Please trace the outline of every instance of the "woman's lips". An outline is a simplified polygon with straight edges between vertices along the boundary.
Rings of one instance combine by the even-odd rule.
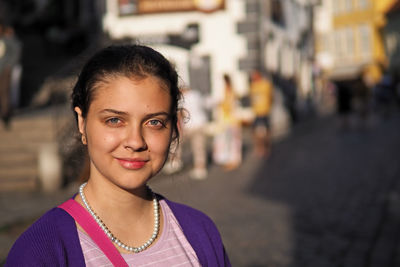
[[[141,169],[147,162],[147,160],[139,159],[125,159],[117,158],[117,159],[121,166],[127,169],[135,170],[137,169]]]

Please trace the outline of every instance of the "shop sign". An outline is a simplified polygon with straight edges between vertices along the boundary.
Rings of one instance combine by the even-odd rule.
[[[118,0],[119,13],[121,16],[128,15],[133,15],[155,13],[176,12],[199,11],[208,13],[220,10],[225,7],[225,0]]]

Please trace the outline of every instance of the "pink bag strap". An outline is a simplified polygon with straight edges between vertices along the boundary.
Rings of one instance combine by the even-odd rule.
[[[68,200],[57,207],[63,209],[72,216],[75,220],[86,232],[99,247],[111,262],[115,266],[127,267],[129,266],[120,254],[119,252],[108,237],[102,230],[91,215],[87,211],[86,209],[73,199]]]

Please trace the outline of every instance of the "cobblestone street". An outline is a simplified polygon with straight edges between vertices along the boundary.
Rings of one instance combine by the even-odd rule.
[[[204,211],[215,221],[220,230],[233,266],[256,267],[260,266],[277,267],[383,267],[400,266],[399,250],[400,190],[398,179],[400,175],[399,148],[400,117],[397,113],[386,120],[375,120],[367,129],[338,132],[335,118],[330,117],[303,122],[296,126],[288,137],[274,143],[271,157],[267,160],[260,160],[251,155],[249,138],[244,141],[245,152],[243,165],[235,171],[225,172],[221,167],[210,165],[209,177],[204,180],[192,180],[188,178],[188,166],[179,174],[169,176],[161,175],[151,181],[151,188],[173,200],[185,203]],[[57,204],[70,195],[74,189],[56,195],[30,194],[2,194],[0,201],[1,221],[0,230],[0,264],[17,235],[26,227],[22,222],[30,221],[47,209]]]
[[[320,267],[324,266],[363,267],[380,267],[399,266],[398,250],[400,211],[400,190],[399,186],[400,170],[399,147],[400,116],[396,115],[387,120],[376,120],[368,129],[338,132],[334,118],[328,118],[304,123],[297,126],[289,137],[274,144],[272,156],[265,162],[256,159],[247,152],[242,167],[235,172],[225,172],[220,168],[212,166],[209,179],[202,181],[190,181],[182,174],[167,179],[161,177],[154,181],[154,187],[172,199],[188,203],[208,213],[216,222],[220,229],[233,266],[261,266],[278,267],[295,266]]]

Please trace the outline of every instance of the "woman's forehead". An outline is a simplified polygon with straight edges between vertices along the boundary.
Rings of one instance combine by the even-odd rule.
[[[94,95],[99,88],[108,87],[110,83],[117,83],[122,80],[129,80],[133,83],[139,83],[146,79],[152,80],[152,82],[157,83],[161,88],[165,90],[169,93],[170,91],[169,83],[166,81],[162,79],[157,76],[155,76],[148,74],[128,74],[130,75],[124,74],[112,73],[103,76],[95,81],[92,87],[92,94]]]
[[[151,76],[140,79],[133,79],[122,76],[119,76],[97,84],[91,105],[102,106],[111,106],[118,107],[121,109],[132,110],[136,108],[142,108],[144,107],[149,110],[156,109],[163,109],[170,110],[171,98],[168,88],[158,78]]]

